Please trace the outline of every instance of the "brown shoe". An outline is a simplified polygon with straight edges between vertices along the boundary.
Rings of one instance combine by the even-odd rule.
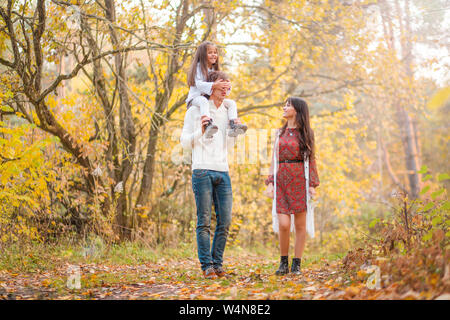
[[[218,277],[222,277],[225,276],[226,272],[224,270],[221,266],[217,267],[214,267],[214,270],[216,274]]]
[[[204,277],[208,279],[216,279],[217,277],[217,275],[213,267],[208,267],[207,269],[203,271]]]

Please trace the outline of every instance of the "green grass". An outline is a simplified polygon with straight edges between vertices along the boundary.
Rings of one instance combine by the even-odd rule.
[[[6,270],[20,272],[32,272],[56,269],[66,263],[73,264],[85,264],[94,263],[110,265],[136,265],[148,263],[158,263],[170,261],[182,261],[188,259],[193,259],[197,262],[197,251],[195,243],[181,243],[176,247],[159,246],[150,247],[138,242],[125,242],[118,244],[107,245],[99,238],[94,238],[87,243],[74,243],[66,241],[50,244],[37,243],[19,244],[14,244],[2,247],[0,255],[0,270]],[[253,257],[262,257],[267,260],[268,264],[259,267],[265,272],[274,272],[279,261],[278,247],[266,246],[259,244],[249,248],[245,248],[238,245],[228,245],[223,256],[242,262],[242,268],[247,268]],[[325,261],[330,262],[341,259],[346,253],[327,253],[324,249],[319,252],[308,252],[308,246],[301,264],[306,267],[313,265],[321,264]],[[293,248],[291,244],[290,253],[292,258]]]
[[[54,269],[65,263],[71,263],[75,264],[84,263],[98,263],[116,265],[128,264],[133,265],[141,264],[151,262],[156,263],[163,254],[164,248],[149,248],[137,243],[126,242],[119,245],[114,245],[108,246],[97,240],[89,245],[76,244],[60,242],[56,244],[49,244],[33,243],[24,245],[17,244],[13,244],[3,248],[0,258],[0,270],[5,270],[26,272],[30,272]],[[181,256],[186,253],[180,251]],[[171,252],[172,256],[176,253]]]

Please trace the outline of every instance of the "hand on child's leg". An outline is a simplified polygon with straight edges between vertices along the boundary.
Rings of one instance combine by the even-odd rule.
[[[202,133],[204,133],[207,125],[208,125],[211,119],[211,118],[207,117],[209,116],[204,115],[202,116],[201,117],[201,121]]]
[[[209,139],[213,137],[216,132],[218,131],[218,127],[212,122],[212,118],[211,118],[207,116],[201,116],[202,133],[206,135],[204,136]]]

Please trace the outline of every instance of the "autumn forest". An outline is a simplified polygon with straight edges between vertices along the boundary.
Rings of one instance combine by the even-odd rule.
[[[448,113],[450,109],[450,23],[450,2],[446,0],[123,0],[0,0],[0,299],[297,299],[450,299],[450,229],[448,191],[450,184]],[[249,127],[227,154],[233,194],[232,218],[224,256],[225,278],[204,279],[197,256],[196,227],[197,219],[190,154],[180,144],[189,88],[187,75],[198,44],[211,40],[217,47],[222,71],[229,75],[232,87],[229,98],[235,100],[239,117]],[[308,104],[315,140],[317,169],[321,184],[316,188],[314,218],[316,236],[307,238],[302,263],[302,275],[274,276],[280,257],[278,235],[272,231],[272,201],[263,194],[270,166],[276,130],[286,123],[282,116],[287,97],[302,97]],[[218,219],[212,214],[212,235]]]

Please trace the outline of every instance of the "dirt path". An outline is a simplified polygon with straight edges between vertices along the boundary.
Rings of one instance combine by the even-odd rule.
[[[209,280],[202,278],[197,260],[191,259],[163,262],[154,264],[110,266],[97,264],[71,265],[67,264],[51,271],[37,273],[21,274],[0,270],[0,299],[165,299],[219,299],[223,300],[232,299],[359,299],[426,299],[430,297],[415,293],[398,295],[395,284],[377,290],[368,288],[366,282],[350,279],[343,271],[338,262],[332,263],[323,262],[319,265],[313,265],[302,268],[303,274],[299,276],[288,275],[280,277],[274,275],[278,263],[253,256],[233,260],[229,257],[224,264],[227,268],[227,275],[221,279]],[[77,273],[80,277],[77,284]]]

